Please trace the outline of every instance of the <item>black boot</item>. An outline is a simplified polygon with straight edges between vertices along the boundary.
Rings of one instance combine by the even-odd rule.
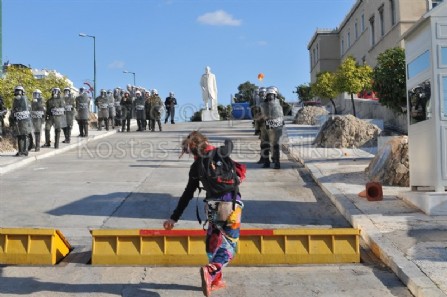
[[[21,136],[22,138],[22,142],[23,142],[22,146],[22,150],[21,154],[25,156],[28,156],[28,149],[29,145],[28,140],[29,135],[25,135]]]
[[[29,138],[29,140],[28,151],[32,150],[35,146],[34,146],[32,133],[29,133],[27,137]]]
[[[109,119],[107,119],[109,118],[105,119],[105,127],[106,131],[109,131]]]
[[[61,142],[63,143],[70,143],[68,133],[68,129],[70,128],[66,127],[64,128],[63,129],[65,139]]]
[[[159,129],[159,131],[162,131],[161,120],[157,120],[158,125]]]
[[[270,168],[270,161],[266,161],[266,163],[265,161],[262,168]]]
[[[60,130],[56,130],[55,133],[55,141],[54,148],[57,149],[59,148],[59,144],[60,136],[61,131]]]
[[[80,120],[80,122],[78,122],[79,130],[80,134],[79,137],[84,137],[84,124],[85,123],[81,122],[83,120]]]
[[[21,136],[17,136],[17,152],[15,156],[17,157],[21,156],[22,148],[22,143]]]
[[[51,147],[50,136],[50,130],[45,130],[45,144],[41,147],[48,148],[46,147]]]
[[[88,131],[89,125],[87,120],[85,120],[83,126],[84,124],[84,137],[88,137]]]
[[[40,134],[41,133],[37,132],[35,134],[35,152],[41,151],[40,150]]]

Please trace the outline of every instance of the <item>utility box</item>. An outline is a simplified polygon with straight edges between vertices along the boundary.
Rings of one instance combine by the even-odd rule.
[[[445,190],[447,186],[447,3],[445,2],[428,12],[404,35],[405,45],[407,84],[407,108],[409,147],[410,179],[411,193],[407,193],[408,200],[428,214],[436,214],[443,215],[447,214],[447,194]]]

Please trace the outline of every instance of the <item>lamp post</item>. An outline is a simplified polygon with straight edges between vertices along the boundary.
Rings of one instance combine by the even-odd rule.
[[[136,72],[132,72],[130,71],[124,70],[123,73],[126,73],[133,74],[133,82],[134,86],[136,86],[135,73]]]
[[[83,33],[79,33],[79,36],[82,37],[88,37],[93,38],[93,51],[94,69],[94,76],[93,80],[94,84],[93,89],[93,99],[97,98],[96,97],[96,37],[92,35],[90,35]]]

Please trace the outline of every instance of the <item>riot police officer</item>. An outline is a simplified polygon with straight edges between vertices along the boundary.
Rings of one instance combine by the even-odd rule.
[[[75,98],[72,96],[70,88],[65,88],[64,91],[65,112],[66,120],[66,126],[67,127],[63,128],[65,140],[61,142],[66,143],[70,143],[71,137],[71,133],[76,110],[75,109]]]
[[[124,132],[126,127],[127,128],[126,132],[130,132],[130,121],[132,117],[132,100],[130,97],[130,93],[126,91],[121,101],[120,106],[121,104],[122,120],[122,126],[121,131]]]
[[[108,125],[111,125],[113,130],[115,127],[115,118],[116,114],[115,107],[115,99],[114,99],[112,90],[107,90],[108,108],[108,120],[107,118]]]
[[[14,98],[13,105],[11,110],[10,119],[11,126],[16,137],[18,142],[18,151],[16,156],[28,156],[28,136],[32,131],[32,126],[30,110],[24,88],[21,86],[16,86],[14,90]]]
[[[109,114],[109,104],[107,96],[106,91],[105,89],[101,89],[100,94],[95,100],[95,103],[98,108],[98,130],[101,131],[103,122],[105,123],[105,126],[106,130],[109,130],[108,120]]]
[[[61,129],[66,127],[65,106],[65,102],[61,96],[61,92],[59,88],[53,88],[52,91],[51,97],[46,103],[45,141],[45,143],[42,147],[51,147],[50,136],[50,131],[52,126],[54,126],[55,135],[55,139],[54,148],[57,149],[59,148],[59,144]]]
[[[88,137],[88,125],[90,106],[91,102],[90,99],[84,89],[83,87],[79,88],[79,96],[76,97],[75,101],[75,105],[77,113],[77,119],[80,133],[79,137]]]
[[[136,98],[134,102],[136,119],[138,128],[137,131],[143,131],[146,125],[145,124],[146,119],[145,116],[146,116],[145,111],[145,101],[140,90],[137,90],[135,94]]]
[[[35,150],[36,152],[40,151],[41,134],[42,126],[44,121],[45,115],[45,107],[43,102],[42,93],[39,89],[36,89],[33,93],[33,100],[31,104],[31,116],[34,130],[35,142]]]
[[[4,104],[3,98],[0,94],[0,141],[3,138],[4,134],[3,127],[4,129],[4,118],[7,112],[7,109],[5,105]]]
[[[155,130],[155,122],[157,122],[159,129],[159,131],[162,131],[161,120],[161,112],[163,107],[163,103],[161,99],[158,94],[158,91],[155,89],[153,89],[149,101],[150,102],[148,106],[149,107],[150,123],[150,131],[154,132]]]
[[[284,123],[284,119],[282,107],[277,96],[278,93],[276,87],[268,87],[265,98],[261,105],[262,118],[264,121],[262,128],[264,130],[261,134],[262,140],[261,138],[262,144],[261,157],[263,158],[264,162],[263,168],[269,168],[270,166],[269,153],[271,153],[272,160],[274,164],[274,169],[280,169],[280,147],[279,143],[282,133]]]

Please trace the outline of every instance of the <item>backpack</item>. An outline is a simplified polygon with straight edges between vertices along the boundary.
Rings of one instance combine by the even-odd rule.
[[[236,199],[239,184],[245,179],[246,173],[246,166],[233,160],[228,156],[221,155],[218,148],[215,148],[207,152],[207,154],[199,159],[199,178],[204,188],[211,197],[218,197],[228,193],[233,192],[234,194],[233,200]]]

